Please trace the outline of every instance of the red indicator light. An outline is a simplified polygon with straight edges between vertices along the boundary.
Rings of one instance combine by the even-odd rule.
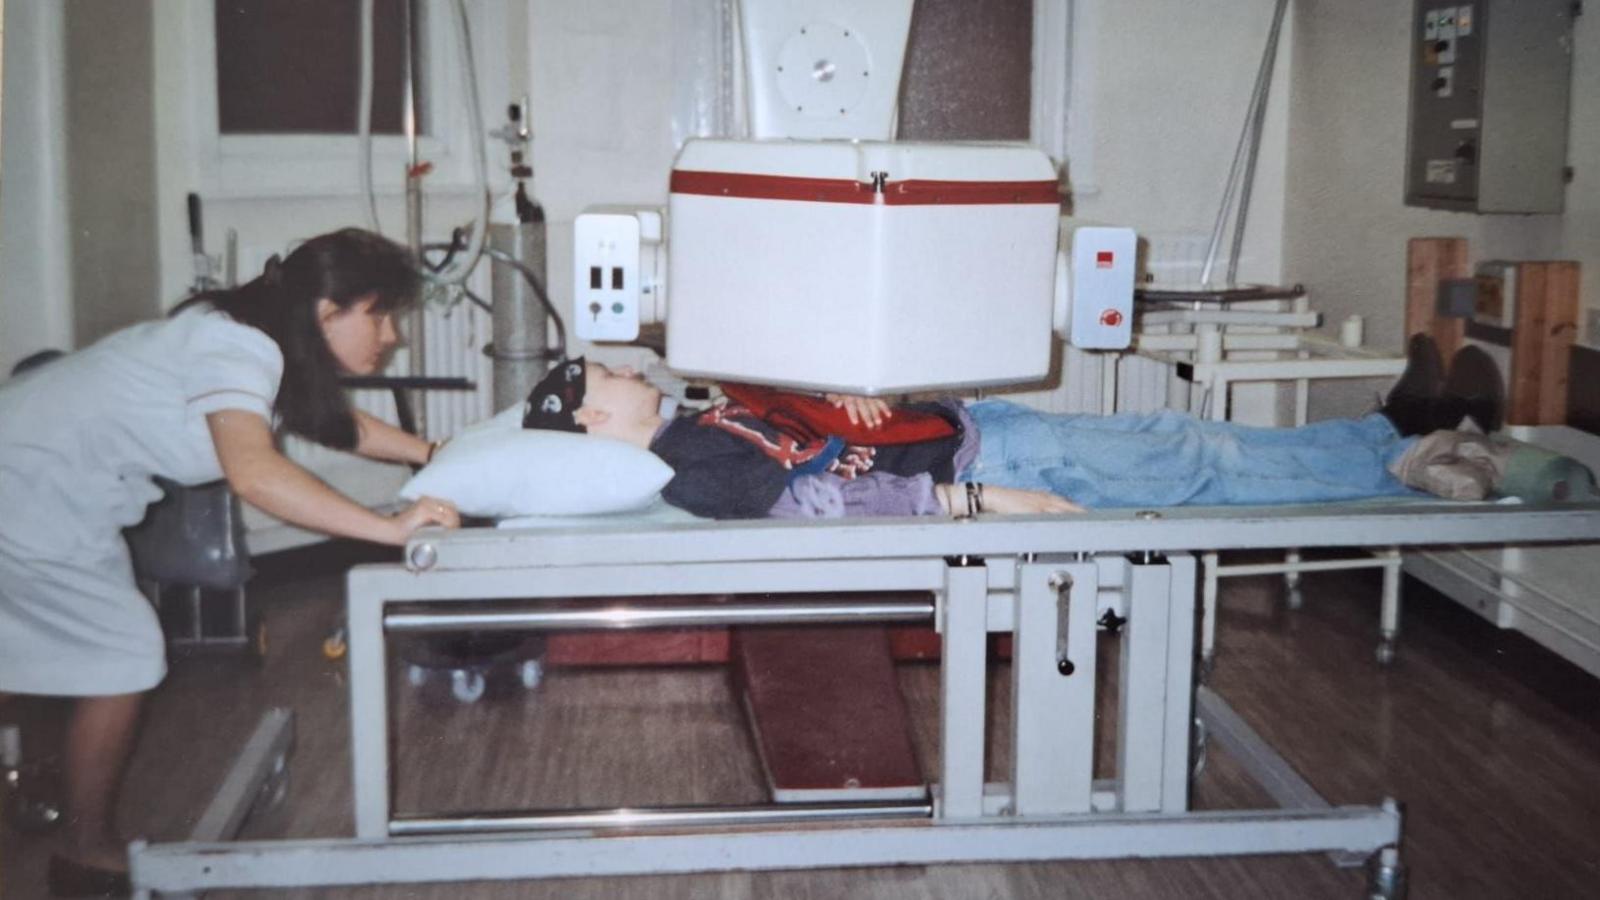
[[[1116,309],[1107,309],[1102,312],[1099,318],[1100,323],[1109,327],[1117,327],[1123,322],[1123,315],[1121,311]]]
[[[1114,264],[1114,253],[1111,251],[1098,251],[1096,255],[1096,268],[1111,268]]]

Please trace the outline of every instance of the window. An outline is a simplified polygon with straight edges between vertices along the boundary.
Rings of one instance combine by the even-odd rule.
[[[359,53],[359,0],[205,0],[188,4],[156,4],[157,30],[168,25],[181,33],[186,58],[167,81],[181,84],[189,122],[188,151],[196,188],[208,199],[360,194],[356,124]],[[409,1],[419,31],[415,75],[419,112],[419,156],[434,165],[426,186],[431,192],[467,189],[473,182],[466,78],[476,76],[486,128],[497,121],[507,97],[506,14],[504,3],[466,3],[476,72],[470,74],[462,62],[456,30],[455,0],[374,0],[373,172],[376,190],[385,196],[402,193],[407,149],[401,126],[402,19]]]
[[[357,133],[360,74],[359,40],[360,32],[360,0],[214,0],[218,128],[223,135],[258,134],[352,134]],[[373,94],[371,128],[374,134],[401,134],[405,41],[404,22],[410,10],[406,0],[375,0],[373,20]],[[417,96],[426,96],[425,71],[416,72]],[[421,120],[418,131],[426,132],[425,119]]]
[[[995,0],[977,4],[967,0],[917,0],[909,29],[898,113],[897,138],[904,140],[1028,140],[1030,136],[1031,86],[1033,34],[1033,0]]]

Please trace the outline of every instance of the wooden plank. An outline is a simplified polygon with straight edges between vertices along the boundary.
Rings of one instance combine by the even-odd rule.
[[[1418,332],[1432,334],[1444,359],[1449,360],[1463,343],[1465,319],[1441,317],[1436,314],[1438,286],[1441,280],[1466,278],[1469,274],[1469,244],[1464,238],[1412,238],[1407,243],[1407,287],[1405,321],[1405,332],[1407,339]]]
[[[637,632],[597,632],[551,635],[548,641],[545,662],[548,667],[723,664],[729,660],[729,634],[726,628],[710,628]]]
[[[1563,424],[1567,418],[1572,348],[1576,335],[1579,306],[1579,265],[1570,261],[1521,262],[1517,267],[1516,321],[1512,344],[1512,357],[1507,420],[1514,425]]]
[[[1534,267],[1519,264],[1516,268],[1516,304],[1511,351],[1511,370],[1508,377],[1507,424],[1539,425],[1539,405],[1541,338],[1544,327],[1544,271]]]
[[[877,625],[841,627],[735,628],[733,658],[736,675],[744,690],[753,733],[773,799],[778,802],[814,802],[916,798],[926,791],[910,736],[908,713],[897,682],[885,628]]]
[[[1544,271],[1545,328],[1540,355],[1540,383],[1538,412],[1541,424],[1561,424],[1566,422],[1570,381],[1571,352],[1577,333],[1580,310],[1579,293],[1579,263],[1572,261],[1551,261],[1525,264]]]

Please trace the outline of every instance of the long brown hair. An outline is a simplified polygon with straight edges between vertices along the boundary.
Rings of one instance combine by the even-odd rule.
[[[377,311],[398,313],[410,307],[418,298],[421,280],[409,251],[373,232],[349,228],[308,239],[281,261],[274,255],[260,276],[236,288],[204,292],[187,299],[178,309],[205,301],[239,322],[262,330],[277,343],[284,357],[284,372],[275,403],[281,429],[331,447],[348,450],[356,446],[359,434],[348,399],[340,385],[340,368],[325,340],[317,315],[317,300],[326,298],[343,310],[375,293]]]

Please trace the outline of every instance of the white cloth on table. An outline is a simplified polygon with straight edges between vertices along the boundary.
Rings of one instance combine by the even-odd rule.
[[[498,529],[547,529],[580,530],[587,527],[636,526],[668,525],[692,522],[712,521],[673,506],[658,496],[647,506],[637,510],[623,512],[586,515],[523,516],[500,519],[495,523]]]
[[[201,305],[169,318],[133,326],[0,385],[0,691],[74,696],[125,693],[153,688],[165,674],[164,640],[153,608],[137,589],[122,529],[143,519],[147,505],[162,494],[150,479],[156,474],[184,484],[200,484],[222,476],[205,415],[223,409],[246,410],[270,421],[283,367],[281,351],[269,335]]]

